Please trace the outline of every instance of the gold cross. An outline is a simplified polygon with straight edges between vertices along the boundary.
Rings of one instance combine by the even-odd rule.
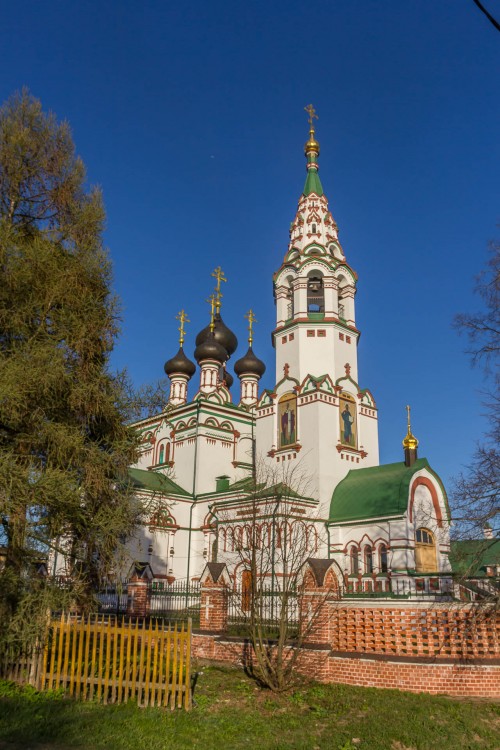
[[[190,321],[187,316],[186,312],[183,309],[177,314],[176,319],[180,321],[180,324],[178,329],[180,334],[179,339],[179,343],[182,348],[182,344],[183,346],[185,335],[185,323],[189,323]]]
[[[305,110],[309,115],[308,121],[309,121],[310,126],[311,130],[314,130],[314,125],[313,121],[314,119],[318,119],[318,117],[315,110],[313,105],[311,104],[310,104],[304,108]]]
[[[407,413],[407,418],[408,434],[412,433],[411,432],[411,428],[410,417],[411,408],[408,404],[406,407]]]
[[[221,282],[228,282],[220,266],[218,266],[211,275],[217,279],[217,282],[215,292],[216,297],[215,306],[216,313],[220,312],[222,295],[221,290]]]
[[[251,308],[245,316],[244,316],[249,322],[248,329],[249,333],[248,340],[249,345],[251,348],[253,341],[253,323],[258,321],[257,320]]]
[[[215,311],[216,307],[216,295],[212,294],[206,301],[210,304],[211,308],[210,331],[213,333],[215,325],[214,320]]]

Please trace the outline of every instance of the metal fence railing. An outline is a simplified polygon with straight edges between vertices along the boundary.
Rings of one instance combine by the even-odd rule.
[[[194,626],[198,626],[200,617],[201,587],[199,582],[180,580],[170,584],[162,581],[152,581],[148,587],[148,612],[151,617],[161,617],[170,620],[184,620],[188,617],[192,618]]]
[[[122,581],[104,585],[99,591],[96,596],[98,603],[98,611],[102,613],[111,614],[124,614],[127,612],[128,600],[128,581]]]
[[[454,583],[451,577],[430,576],[426,577],[416,577],[412,579],[371,578],[351,578],[347,580],[343,594],[344,598],[369,598],[390,599],[394,598],[417,599],[453,599],[456,595]]]
[[[245,634],[252,623],[260,627],[268,637],[276,636],[281,628],[285,625],[287,630],[288,637],[292,637],[298,632],[299,616],[299,604],[297,592],[293,590],[277,590],[270,587],[259,587],[255,593],[244,587],[234,588],[229,592],[228,603],[228,630],[235,635]]]

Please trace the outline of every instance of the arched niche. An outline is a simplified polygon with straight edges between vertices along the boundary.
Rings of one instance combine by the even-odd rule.
[[[293,392],[287,392],[279,399],[278,406],[278,443],[280,448],[295,444],[297,439],[297,395]]]
[[[323,273],[318,269],[311,269],[307,275],[307,313],[324,313],[325,310],[324,283]]]
[[[354,396],[346,391],[342,391],[339,398],[339,402],[340,440],[341,444],[356,449],[358,440],[356,402]]]

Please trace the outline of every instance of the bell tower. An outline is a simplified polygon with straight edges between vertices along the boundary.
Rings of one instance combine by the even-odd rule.
[[[291,469],[295,460],[314,485],[314,493],[322,503],[328,502],[334,488],[350,469],[379,465],[377,408],[372,394],[359,386],[357,348],[360,333],[356,325],[355,302],[357,275],[349,264],[339,239],[338,226],[330,210],[319,175],[320,144],[316,138],[315,123],[317,116],[313,105],[306,108],[309,118],[309,136],[304,148],[306,160],[306,180],[290,230],[288,246],[282,264],[274,276],[273,285],[276,308],[276,324],[272,335],[276,359],[276,384],[272,392],[264,392],[257,407],[257,444],[273,464],[286,462]]]
[[[310,104],[306,109],[309,115],[309,138],[304,146],[307,175],[303,192],[300,197],[296,214],[290,228],[290,239],[283,263],[273,279],[276,305],[276,325],[273,335],[273,343],[276,350],[276,373],[279,381],[285,363],[289,364],[291,374],[301,382],[310,371],[312,361],[318,375],[327,374],[335,380],[343,375],[345,362],[349,363],[353,379],[357,379],[357,344],[360,331],[356,328],[354,299],[356,291],[357,275],[348,264],[338,237],[338,227],[330,211],[319,175],[319,163],[320,146],[315,136],[314,119],[318,117]]]

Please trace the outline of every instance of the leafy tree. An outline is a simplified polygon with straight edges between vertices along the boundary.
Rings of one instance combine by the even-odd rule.
[[[69,595],[78,599],[112,568],[118,541],[132,531],[138,515],[124,477],[135,456],[136,438],[126,425],[129,403],[121,377],[110,374],[107,363],[117,332],[117,303],[110,291],[111,265],[102,240],[104,212],[99,189],[86,189],[84,164],[75,154],[69,126],[43,111],[40,103],[25,90],[12,96],[0,109],[0,543],[6,547],[0,586],[0,631],[21,634],[25,625],[43,615],[48,602],[54,603],[54,592],[34,575],[36,561],[49,554],[65,553],[73,583]]]

